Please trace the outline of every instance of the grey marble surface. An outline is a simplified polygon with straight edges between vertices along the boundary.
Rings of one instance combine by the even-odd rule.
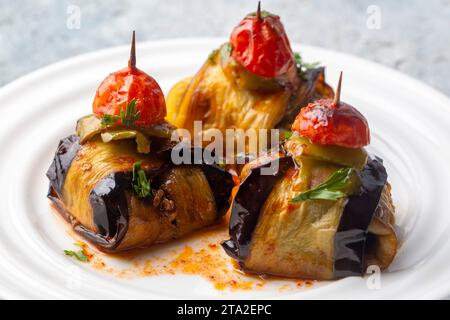
[[[0,0],[0,86],[5,84],[31,71],[68,57],[102,48],[128,43],[131,29],[139,30],[139,41],[165,38],[199,36],[227,36],[232,28],[244,14],[255,10],[256,1],[242,0],[178,0],[123,1],[55,0],[14,1]],[[280,15],[292,41],[329,48],[357,55],[383,64],[401,71],[421,80],[450,96],[450,4],[449,0],[282,0],[263,0],[263,7]],[[366,12],[371,4],[380,9],[380,29],[369,29],[366,23],[372,16]],[[66,27],[73,15],[69,15],[70,5],[76,5],[80,10],[80,29]]]

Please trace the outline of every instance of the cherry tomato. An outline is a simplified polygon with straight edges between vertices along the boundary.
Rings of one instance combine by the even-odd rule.
[[[301,109],[292,126],[292,130],[298,132],[303,136],[307,137],[314,143],[326,145],[335,145],[350,148],[359,148],[370,144],[370,133],[367,121],[360,112],[350,105],[342,102],[335,104],[331,99],[323,99],[311,103]]]
[[[166,114],[166,109],[164,96],[162,91],[158,84],[153,78],[137,68],[128,67],[111,74],[101,83],[97,90],[93,104],[93,112],[100,117],[106,114],[113,115],[120,115],[120,111],[125,109],[128,103],[134,99],[136,103],[136,108],[140,113],[139,118],[135,124],[139,126],[146,126],[162,122]]]
[[[247,15],[233,31],[230,38],[230,42],[232,47],[232,56],[249,71],[260,76],[267,77],[277,77],[286,73],[296,68],[294,56],[290,44],[279,16],[273,15],[266,12],[262,12],[259,18],[256,14],[251,15]]]

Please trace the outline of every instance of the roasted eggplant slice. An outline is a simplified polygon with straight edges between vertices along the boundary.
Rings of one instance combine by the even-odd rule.
[[[379,205],[377,207],[372,221],[369,226],[369,232],[366,245],[367,249],[366,250],[365,262],[367,266],[372,265],[376,265],[385,270],[393,261],[397,251],[398,242],[394,226],[395,224],[395,218],[394,214],[395,210],[391,196],[391,186],[387,183],[382,192]]]
[[[89,240],[101,250],[112,252],[147,246],[171,240],[211,224],[225,213],[233,184],[232,177],[218,166],[202,164],[196,165],[175,165],[170,162],[170,150],[154,150],[149,154],[138,153],[133,140],[118,140],[105,143],[97,136],[82,145],[78,136],[73,135],[61,140],[52,164],[47,173],[50,183],[49,197],[63,216],[72,223],[75,231]],[[152,193],[149,197],[141,198],[134,191],[132,186],[133,172],[133,164],[140,161],[143,170],[151,183]]]
[[[285,151],[271,156],[260,158],[246,165],[242,170],[240,186],[232,201],[230,223],[230,239],[221,244],[229,255],[237,260],[244,271],[252,273],[326,280],[362,274],[368,265],[375,264],[383,269],[389,265],[395,255],[397,243],[393,226],[393,208],[385,169],[380,158],[370,159],[359,175],[361,185],[358,193],[335,200],[311,200],[294,204],[291,200],[298,191],[320,183],[337,168],[336,164],[316,160],[306,159],[300,164]],[[268,174],[262,174],[262,168],[278,167],[278,171]]]

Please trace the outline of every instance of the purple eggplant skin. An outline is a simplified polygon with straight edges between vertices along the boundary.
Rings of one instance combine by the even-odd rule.
[[[280,158],[275,158],[268,158],[262,163],[258,167],[252,168],[250,173],[240,185],[239,190],[233,200],[229,225],[229,232],[231,239],[224,241],[221,245],[228,255],[242,263],[248,255],[253,232],[256,226],[259,216],[260,211],[277,180],[284,175],[289,167],[294,164],[292,157],[287,155]],[[272,174],[261,174],[261,170],[271,166],[273,161],[279,161],[279,165],[274,167],[278,167],[277,171],[272,172]]]
[[[69,212],[67,212],[61,199],[66,176],[72,162],[80,148],[79,137],[73,134],[61,140],[59,144],[52,163],[46,174],[50,183],[48,197],[63,217],[73,225],[75,231],[103,250],[112,253],[120,244],[128,230],[129,215],[126,194],[132,192],[132,171],[114,172],[99,180],[89,194],[89,201],[92,208],[94,224],[97,228],[98,232],[89,229],[73,220]],[[218,214],[223,215],[228,207],[228,203],[234,183],[231,175],[219,166],[212,164],[201,163],[196,165],[202,169],[213,193]],[[154,150],[160,157],[164,159],[165,165],[155,168],[151,171],[146,170],[146,174],[150,181],[157,178],[168,169],[175,166],[170,159],[170,149],[166,150]],[[148,198],[140,201],[149,202]],[[192,149],[185,151],[194,153]]]
[[[368,227],[371,222],[380,200],[381,194],[387,182],[387,173],[382,161],[380,158],[369,159],[367,164],[360,173],[361,187],[361,192],[357,195],[349,195],[347,203],[343,211],[335,238],[334,247],[335,245],[334,272],[335,278],[341,278],[351,276],[361,276],[364,272],[364,255],[366,242],[368,234]]]
[[[117,172],[109,175],[97,183],[96,187],[92,190],[89,198],[93,209],[93,217],[95,225],[99,228],[99,233],[96,233],[80,224],[74,224],[74,230],[81,235],[106,250],[113,250],[120,242],[123,238],[127,230],[128,222],[128,209],[124,191],[131,189],[131,174],[128,172]],[[70,135],[60,141],[52,163],[47,172],[47,176],[50,184],[48,197],[66,220],[72,222],[70,214],[66,211],[61,199],[66,176],[72,162],[80,148],[80,143],[78,135]]]
[[[50,182],[49,198],[54,192],[59,197],[61,197],[66,175],[70,166],[78,151],[80,148],[79,136],[75,135],[71,135],[59,141],[59,143],[53,161],[46,174]]]
[[[387,174],[380,158],[370,159],[360,174],[361,182],[361,193],[349,196],[341,217],[335,238],[335,244],[333,274],[334,278],[340,278],[350,276],[361,276],[363,272],[365,243],[368,235],[368,228],[380,200],[382,191],[387,181]],[[277,180],[283,177],[289,168],[295,166],[295,163],[287,153],[281,155],[280,159],[269,159],[252,168],[246,178],[242,181],[231,206],[231,211],[229,231],[230,239],[223,242],[222,246],[228,255],[238,261],[245,271],[244,263],[249,253],[252,236],[258,221],[261,210]],[[280,160],[280,170],[272,175],[261,175],[261,168],[270,166],[271,162]],[[251,272],[253,270],[245,270]]]
[[[99,181],[91,192],[89,198],[93,211],[93,220],[98,229],[98,234],[80,224],[75,226],[75,230],[93,242],[99,244],[106,249],[112,250],[119,244],[126,234],[128,227],[128,208],[127,201],[124,190],[131,190],[131,185],[132,177],[130,172],[114,172]]]
[[[230,174],[222,167],[217,164],[221,162],[219,158],[216,155],[214,151],[210,152],[211,158],[216,160],[214,163],[207,163],[202,159],[200,160],[195,156],[203,153],[205,149],[197,147],[185,147],[178,151],[181,158],[183,158],[186,151],[190,156],[190,163],[201,167],[213,192],[216,205],[219,211],[224,215],[229,207],[229,202],[234,183]],[[161,152],[166,158],[168,163],[171,163],[171,156],[172,148],[176,146],[173,143],[170,148],[163,149]]]

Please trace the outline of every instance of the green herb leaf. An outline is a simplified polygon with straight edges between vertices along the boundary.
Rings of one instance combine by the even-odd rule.
[[[108,126],[112,125],[120,119],[120,117],[113,115],[105,114],[102,119],[101,121],[101,125],[104,126]]]
[[[122,124],[129,127],[133,126],[140,116],[140,111],[137,110],[136,103],[135,99],[133,99],[126,105],[125,110],[123,108],[120,112],[120,116],[107,114],[104,115],[101,122],[102,126],[110,126],[114,124],[119,120],[121,120]]]
[[[284,139],[288,139],[292,137],[293,133],[292,131],[285,131],[283,135]]]
[[[300,53],[296,52],[294,52],[294,58],[297,65],[302,65],[302,59]]]
[[[308,200],[318,199],[329,200],[336,200],[347,196],[345,190],[347,186],[353,172],[353,168],[344,168],[338,170],[331,175],[328,179],[314,188],[306,191],[302,193],[289,202],[296,203]]]
[[[132,185],[134,190],[139,197],[143,198],[148,197],[151,193],[151,186],[150,182],[147,178],[145,172],[141,168],[141,161],[138,161],[133,164],[132,181]]]
[[[86,262],[89,260],[87,256],[84,253],[83,249],[81,249],[77,251],[69,250],[64,250],[64,253],[65,255],[73,257],[82,262]]]
[[[320,64],[319,62],[308,63],[304,62],[300,54],[301,53],[295,52],[294,54],[294,58],[297,66],[299,77],[303,80],[307,80],[307,71],[311,70],[312,69],[316,68],[321,65]]]
[[[132,99],[127,105],[124,112],[123,108],[120,113],[120,117],[123,125],[126,126],[133,126],[135,122],[139,119],[140,115],[140,111],[137,111],[136,103],[135,99]]]

